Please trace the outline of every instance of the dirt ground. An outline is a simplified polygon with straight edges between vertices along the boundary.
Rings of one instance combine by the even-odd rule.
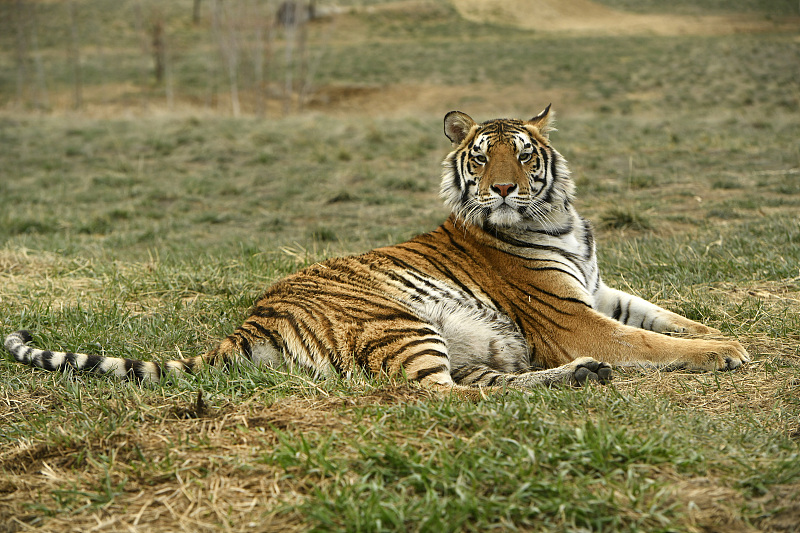
[[[773,20],[749,14],[735,15],[714,15],[696,16],[635,14],[616,10],[588,0],[517,0],[510,2],[499,0],[450,0],[461,15],[468,20],[479,22],[488,22],[544,32],[569,32],[602,35],[625,35],[642,34],[665,35],[711,35],[796,29],[800,24],[800,19],[796,17]]]
[[[499,87],[492,83],[486,82],[444,87],[439,85],[401,84],[381,87],[349,87],[327,86],[318,88],[309,105],[311,109],[323,111],[327,114],[350,116],[361,114],[369,116],[398,117],[413,115],[436,116],[452,109],[467,111],[477,118],[486,119],[490,115],[501,115],[515,109],[527,109],[530,105],[530,93],[520,90],[518,85],[504,85]],[[547,89],[543,87],[536,87],[537,101],[552,103],[557,110],[565,107],[562,103],[573,100],[571,92],[563,89]],[[542,109],[530,109],[529,113],[533,116]],[[507,109],[498,109],[498,102],[502,102]],[[492,94],[494,98],[485,98],[485,94]]]

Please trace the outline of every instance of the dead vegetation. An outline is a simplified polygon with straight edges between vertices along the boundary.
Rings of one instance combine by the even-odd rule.
[[[218,531],[220,527],[230,531],[299,531],[308,528],[307,518],[292,514],[291,508],[319,488],[320,479],[312,473],[265,464],[265,458],[285,435],[324,435],[359,432],[352,411],[360,407],[414,403],[431,397],[431,393],[412,385],[389,385],[354,396],[289,398],[268,406],[227,404],[219,408],[200,407],[202,393],[190,404],[175,402],[144,406],[141,418],[117,433],[88,435],[79,440],[64,433],[69,443],[21,440],[0,450],[0,531],[176,531]],[[43,390],[0,401],[0,420],[7,421],[60,407]],[[162,475],[157,472],[167,460],[173,467]],[[126,405],[110,401],[113,409],[127,409]],[[48,512],[51,502],[63,506]],[[362,417],[357,424],[369,425]],[[51,428],[58,435],[60,428]]]

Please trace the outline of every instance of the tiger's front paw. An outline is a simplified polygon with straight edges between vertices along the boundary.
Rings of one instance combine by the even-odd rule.
[[[687,320],[686,322],[669,324],[663,331],[665,333],[691,334],[696,335],[717,335],[721,334],[721,331],[715,328],[710,327],[703,324]]]
[[[722,370],[732,370],[742,365],[751,361],[750,355],[738,341],[724,341],[723,343],[728,345],[722,354],[722,362],[725,364],[720,364],[719,368]]]
[[[611,381],[613,373],[610,366],[606,363],[598,361],[590,357],[585,357],[574,360],[570,365],[573,369],[572,378],[573,383],[581,387],[588,382],[597,382],[605,384]]]
[[[697,360],[699,369],[706,370],[733,370],[750,361],[751,359],[749,354],[739,342],[734,340],[727,340],[725,341],[709,341],[703,345],[703,349]]]
[[[678,334],[705,335],[711,334],[717,335],[722,333],[718,330],[675,313],[668,311],[662,309],[650,326],[645,328],[660,333],[669,334],[674,333]]]
[[[711,334],[718,335],[722,333],[721,331],[715,328],[698,323],[696,323],[686,329],[685,333],[698,334]]]

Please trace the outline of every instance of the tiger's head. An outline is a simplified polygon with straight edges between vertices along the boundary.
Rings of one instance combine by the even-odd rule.
[[[571,201],[574,188],[564,158],[549,144],[548,133],[552,131],[550,105],[538,115],[527,121],[511,119],[497,119],[478,124],[470,116],[458,111],[451,111],[444,117],[444,132],[456,148],[445,158],[441,192],[445,203],[459,219],[483,228],[504,228],[546,227],[556,225],[557,212],[563,212],[565,206]]]

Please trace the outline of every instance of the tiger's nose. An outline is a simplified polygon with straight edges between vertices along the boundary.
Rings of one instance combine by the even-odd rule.
[[[516,184],[510,183],[506,183],[504,184],[495,184],[491,186],[491,189],[496,192],[502,197],[504,198],[510,194],[516,188]]]

